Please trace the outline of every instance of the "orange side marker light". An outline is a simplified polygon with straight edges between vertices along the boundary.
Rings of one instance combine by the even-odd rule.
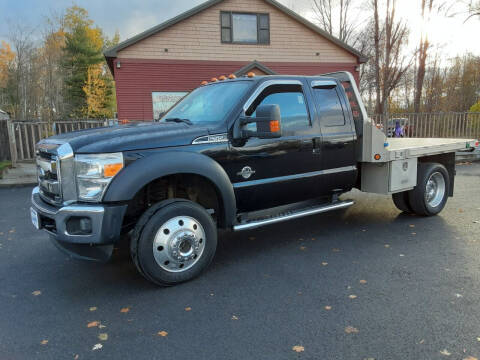
[[[270,121],[270,131],[273,132],[279,132],[280,130],[280,122],[277,120],[274,120]]]

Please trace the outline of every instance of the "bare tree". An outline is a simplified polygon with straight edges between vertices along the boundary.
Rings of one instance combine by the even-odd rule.
[[[421,101],[424,81],[425,75],[425,71],[426,61],[428,56],[428,52],[430,45],[428,38],[428,34],[422,32],[419,47],[417,53],[417,66],[416,79],[414,101],[414,112],[420,112],[421,108]],[[434,0],[422,0],[421,1],[421,14],[424,22],[428,22],[432,9]],[[428,8],[427,5],[427,1],[428,1]]]
[[[392,92],[398,85],[402,77],[408,69],[411,63],[404,54],[404,49],[408,39],[408,28],[405,22],[396,18],[396,0],[387,0],[385,10],[385,19],[383,23],[380,22],[378,0],[372,0],[374,16],[374,43],[376,95],[376,113],[388,114],[388,100]]]
[[[330,34],[347,43],[351,42],[355,31],[356,23],[352,14],[351,14],[353,7],[354,0],[313,0],[313,10],[321,27]]]
[[[13,87],[11,96],[13,100],[12,106],[13,112],[13,117],[22,120],[26,119],[35,112],[30,105],[32,101],[31,93],[36,85],[32,78],[35,74],[33,67],[35,52],[34,44],[32,37],[34,30],[19,23],[9,24],[10,31],[8,35],[9,40],[15,50],[16,56],[14,63],[13,76]]]

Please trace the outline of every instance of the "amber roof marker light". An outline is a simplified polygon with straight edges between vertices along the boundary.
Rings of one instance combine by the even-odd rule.
[[[231,74],[227,77],[230,79],[236,79],[237,78],[236,75],[232,74]]]
[[[223,81],[227,79],[227,77],[223,75],[218,78],[220,79],[218,80]]]
[[[208,81],[202,81],[201,84],[201,86],[207,85],[208,83]]]
[[[218,79],[214,77],[214,78],[211,79],[211,82],[217,82],[218,80]]]
[[[254,72],[250,72],[246,75],[250,78],[252,78],[256,76]]]

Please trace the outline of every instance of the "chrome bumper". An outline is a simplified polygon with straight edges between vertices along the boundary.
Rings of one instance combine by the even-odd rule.
[[[101,205],[73,204],[62,207],[55,207],[42,200],[39,193],[39,188],[37,187],[32,190],[32,208],[39,214],[39,228],[46,231],[51,235],[52,239],[63,243],[91,245],[106,245],[115,243],[120,237],[123,219],[127,205]],[[89,231],[80,232],[78,231],[72,232],[72,223],[83,218],[88,225]]]

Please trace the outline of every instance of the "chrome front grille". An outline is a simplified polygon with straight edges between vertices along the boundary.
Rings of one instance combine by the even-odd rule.
[[[37,153],[36,157],[38,180],[40,190],[40,194],[43,199],[53,204],[60,204],[62,201],[62,195],[59,170],[60,170],[58,157],[56,154],[56,148],[51,146],[46,147],[39,144],[37,148]]]

